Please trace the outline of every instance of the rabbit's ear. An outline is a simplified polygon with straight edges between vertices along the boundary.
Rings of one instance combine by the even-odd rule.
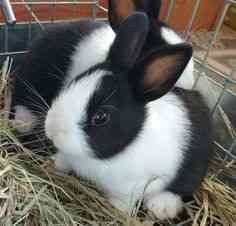
[[[157,19],[159,16],[160,11],[162,3],[162,0],[109,0],[109,8],[108,12],[109,20],[110,24],[114,31],[120,30],[119,29],[121,24],[128,16],[132,15],[135,11],[144,12],[149,16],[149,19]]]
[[[192,56],[192,47],[187,44],[180,44],[178,45],[173,45],[167,46],[161,49],[154,51],[146,57],[134,67],[134,71],[132,73],[133,78],[137,75],[136,79],[130,78],[132,82],[136,80],[134,88],[138,91],[138,95],[145,100],[150,101],[159,98],[164,95],[171,90],[183,72]]]
[[[113,44],[110,49],[107,60],[118,70],[124,70],[132,68],[136,62],[136,61],[139,56],[142,49],[148,33],[149,29],[149,22],[148,18],[145,13],[135,13],[130,16],[122,23],[119,31],[115,39]]]

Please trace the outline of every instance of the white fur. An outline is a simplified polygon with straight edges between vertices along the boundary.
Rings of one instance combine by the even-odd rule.
[[[51,157],[52,161],[53,159],[55,163],[55,167],[60,171],[65,173],[69,173],[72,169],[72,168],[69,161],[67,161],[63,154],[59,153],[56,154]]]
[[[60,152],[56,157],[56,167],[63,170],[73,169],[77,174],[93,181],[103,188],[106,192],[111,203],[117,208],[128,211],[134,204],[136,200],[147,197],[149,200],[156,199],[157,195],[162,193],[166,185],[170,183],[175,177],[178,170],[183,160],[184,155],[183,151],[189,140],[189,132],[190,123],[183,104],[179,98],[174,94],[170,93],[156,101],[150,102],[147,106],[148,113],[143,129],[135,141],[123,150],[119,155],[107,160],[100,160],[94,157],[91,147],[86,143],[86,136],[83,131],[78,125],[84,121],[86,106],[91,95],[99,85],[103,75],[108,72],[100,71],[84,78],[79,82],[74,84],[70,89],[63,92],[54,102],[47,116],[45,126],[47,136],[52,140]],[[167,208],[164,204],[154,206],[154,211],[160,207],[160,213]],[[170,206],[172,213],[176,207],[176,202],[173,207],[169,201],[166,205]],[[148,184],[153,178],[155,180]]]
[[[189,62],[189,64],[188,64],[180,78],[176,84],[177,87],[179,87],[187,89],[192,89],[194,84],[194,62],[193,57]],[[161,30],[161,34],[164,39],[167,43],[171,45],[180,44],[184,42],[184,40],[175,32],[173,30],[166,27],[162,27]]]
[[[29,110],[26,107],[18,105],[18,106],[15,107],[15,117],[13,122],[12,122],[14,127],[20,132],[23,133],[29,132],[33,129],[37,122],[37,117]]]
[[[110,26],[104,26],[104,27],[97,29],[90,34],[90,35],[85,37],[81,42],[79,42],[72,57],[71,58],[71,64],[70,68],[68,72],[68,77],[66,81],[66,83],[68,82],[80,74],[84,72],[93,66],[99,63],[104,62],[107,56],[109,50],[115,38],[115,34],[111,28]]]
[[[156,196],[149,200],[146,200],[146,205],[160,220],[169,219],[175,218],[178,213],[182,210],[183,206],[183,201],[182,201],[180,196],[174,194],[169,192],[164,192],[156,195]]]
[[[168,44],[173,45],[183,43],[183,41],[181,37],[175,32],[171,29],[167,27],[162,27],[161,30],[161,35],[165,40]]]

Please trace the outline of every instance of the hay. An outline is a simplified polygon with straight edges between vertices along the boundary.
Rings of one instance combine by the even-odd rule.
[[[6,66],[2,73],[0,87],[1,102],[0,117],[0,225],[6,226],[13,225],[35,226],[48,225],[75,226],[73,225],[94,226],[137,226],[168,225],[187,226],[191,225],[196,226],[215,225],[233,226],[236,221],[236,191],[219,178],[228,178],[236,176],[236,161],[225,161],[225,159],[217,155],[212,163],[209,175],[204,182],[201,187],[194,195],[193,200],[186,203],[184,213],[176,219],[172,221],[160,222],[150,213],[144,210],[136,211],[130,216],[120,212],[112,207],[94,185],[84,181],[72,174],[68,175],[62,174],[56,171],[52,161],[47,157],[39,156],[24,148],[15,135],[9,119],[10,101],[9,83],[7,78],[9,74],[8,66]],[[9,65],[9,60],[5,65]]]

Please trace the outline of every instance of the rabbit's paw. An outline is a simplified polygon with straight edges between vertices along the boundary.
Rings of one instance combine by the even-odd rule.
[[[181,197],[177,195],[170,192],[162,192],[164,193],[160,193],[154,197],[146,201],[146,207],[154,213],[157,218],[161,220],[168,219],[172,219],[176,217],[178,213],[180,213],[183,207],[183,203]]]
[[[134,207],[134,202],[127,197],[126,198],[122,197],[123,198],[119,197],[110,196],[109,198],[109,202],[113,205],[112,206],[119,210],[124,212],[131,213],[131,212]]]
[[[55,168],[59,171],[66,173],[70,172],[72,170],[71,166],[65,158],[63,154],[59,153],[57,153],[57,154],[52,157],[50,157],[54,160],[55,166]]]

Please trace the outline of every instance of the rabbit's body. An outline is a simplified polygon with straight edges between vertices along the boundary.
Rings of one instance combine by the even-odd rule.
[[[139,199],[143,197],[146,207],[154,211],[159,218],[174,217],[180,210],[182,206],[181,197],[188,196],[198,187],[206,173],[209,158],[211,138],[211,122],[208,109],[201,95],[196,91],[188,91],[177,87],[168,92],[171,87],[176,83],[177,79],[185,68],[179,65],[187,65],[191,57],[189,48],[181,45],[175,45],[152,51],[139,62],[134,65],[141,50],[143,40],[147,31],[141,20],[139,29],[133,20],[141,15],[137,14],[126,21],[112,45],[104,62],[100,63],[80,74],[74,73],[70,80],[54,101],[47,115],[45,126],[47,137],[52,140],[59,151],[56,157],[56,165],[59,170],[73,170],[78,174],[96,183],[105,190],[108,197],[113,205],[123,210],[127,210]],[[149,75],[160,74],[160,82],[167,82],[158,88],[153,88],[143,93],[143,85],[142,79],[143,73]],[[76,58],[71,67],[77,67]],[[152,62],[146,69],[147,59]],[[154,80],[150,77],[147,82],[152,84]],[[179,50],[186,53],[178,55]],[[157,62],[154,56],[157,52]],[[163,200],[162,204],[157,200]],[[130,35],[130,40],[126,39]]]

